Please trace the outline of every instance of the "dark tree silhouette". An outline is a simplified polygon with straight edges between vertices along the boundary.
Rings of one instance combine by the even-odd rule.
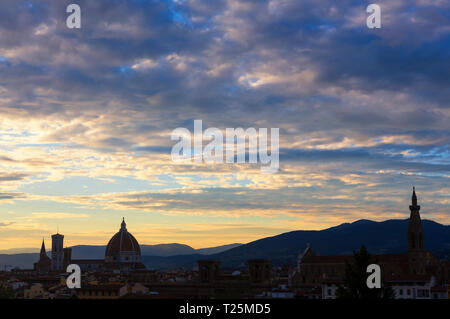
[[[388,286],[382,282],[381,288],[368,288],[366,281],[370,274],[366,272],[369,264],[375,263],[370,255],[363,244],[359,252],[354,250],[354,262],[350,263],[346,262],[344,284],[337,289],[337,298],[356,299],[363,299],[386,298],[390,299],[394,297],[394,293],[390,286]]]

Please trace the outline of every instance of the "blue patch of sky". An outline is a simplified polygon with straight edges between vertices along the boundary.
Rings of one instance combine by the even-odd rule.
[[[416,159],[413,161],[432,164],[440,165],[445,164],[450,164],[450,154],[448,150],[443,151],[443,150],[439,148],[435,148],[430,150],[427,152],[421,153],[411,156]]]
[[[0,134],[2,136],[19,137],[28,137],[35,136],[38,134],[34,134],[28,131],[23,131],[18,133],[14,133],[14,129],[11,129],[3,131]]]
[[[181,0],[176,1],[174,0],[166,0],[164,1],[168,4],[168,8],[171,15],[172,21],[178,24],[186,25],[188,26],[192,26],[192,24],[190,18],[186,16],[181,7],[183,1]]]
[[[124,65],[123,66],[119,66],[117,69],[121,74],[126,75],[132,72],[133,70],[130,66]]]
[[[232,84],[229,84],[222,86],[221,91],[229,96],[239,93],[243,91],[244,91],[242,87],[243,86]]]
[[[24,1],[23,4],[23,6],[29,9],[33,9],[35,5],[36,4],[32,1]]]
[[[314,32],[317,31],[332,30],[336,28],[336,25],[331,23],[320,22],[304,23],[300,23],[284,22],[283,24],[288,27],[290,28],[301,29]]]
[[[183,2],[182,0],[162,0],[158,1],[152,0],[133,0],[134,3],[141,5],[146,5],[157,2],[161,2],[166,4],[169,12],[171,20],[176,23],[185,25],[190,26],[192,25],[191,20],[185,14],[182,10],[182,6]]]

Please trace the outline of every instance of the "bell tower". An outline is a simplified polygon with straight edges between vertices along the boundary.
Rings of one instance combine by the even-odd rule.
[[[52,238],[52,246],[51,257],[52,255],[51,270],[54,271],[63,271],[64,258],[64,254],[63,247],[64,236],[58,233],[51,236]]]
[[[420,205],[417,205],[417,197],[415,191],[415,187],[413,187],[412,201],[412,205],[409,206],[410,212],[410,216],[408,230],[408,252],[420,251],[424,251],[424,238],[421,219],[419,211],[420,211]]]
[[[413,188],[412,203],[409,208],[411,212],[410,215],[408,230],[408,254],[409,272],[413,274],[425,274],[427,270],[428,260],[426,251],[424,247],[424,235],[419,210],[420,212],[420,207],[417,203],[417,198],[415,188]]]

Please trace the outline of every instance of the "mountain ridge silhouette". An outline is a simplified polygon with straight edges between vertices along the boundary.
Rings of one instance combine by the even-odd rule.
[[[362,219],[351,223],[345,223],[322,230],[292,231],[254,241],[218,254],[209,255],[207,259],[216,259],[221,261],[223,268],[236,268],[245,267],[248,259],[266,258],[271,259],[274,266],[289,265],[294,266],[299,253],[305,249],[308,243],[317,255],[350,255],[364,244],[371,254],[407,253],[407,233],[409,219],[393,219],[379,222]],[[425,248],[433,252],[439,259],[450,259],[450,226],[437,223],[431,220],[422,220],[425,237]],[[143,256],[143,262],[150,269],[183,267],[188,268],[194,267],[197,259],[205,259],[204,256],[191,255],[173,256],[165,257]]]

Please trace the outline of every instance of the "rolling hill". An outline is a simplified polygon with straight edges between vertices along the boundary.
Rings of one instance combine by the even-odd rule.
[[[341,255],[352,254],[352,251],[360,248],[363,243],[372,254],[407,252],[407,239],[408,219],[405,220],[389,220],[381,222],[377,222],[366,220],[361,220],[351,223],[346,223],[320,231],[294,231],[254,241],[249,243],[217,254],[209,255],[208,259],[220,259],[224,268],[234,268],[245,267],[246,260],[256,258],[268,258],[272,260],[273,265],[281,265],[286,264],[295,265],[299,252],[304,250],[308,242],[317,254],[326,255]],[[425,237],[425,243],[426,249],[430,250],[439,258],[450,259],[450,226],[443,225],[429,220],[422,220]],[[188,268],[194,267],[197,260],[205,257],[195,255],[161,257],[143,256],[143,262],[150,269],[183,267]]]
[[[156,258],[159,257],[191,255],[197,254],[200,256],[218,253],[240,246],[238,243],[201,249],[195,249],[187,245],[174,243],[173,244],[141,245],[141,256],[150,255]],[[9,253],[5,254],[0,254],[0,269],[3,270],[6,264],[8,268],[14,267],[25,268],[32,268],[34,262],[36,262],[39,258],[39,253],[34,252],[32,253],[25,253],[13,254]],[[103,259],[104,257],[106,246],[78,245],[76,246],[72,246],[72,259]],[[27,251],[24,249],[19,249],[21,248],[7,251]],[[48,254],[50,256],[49,251]]]

